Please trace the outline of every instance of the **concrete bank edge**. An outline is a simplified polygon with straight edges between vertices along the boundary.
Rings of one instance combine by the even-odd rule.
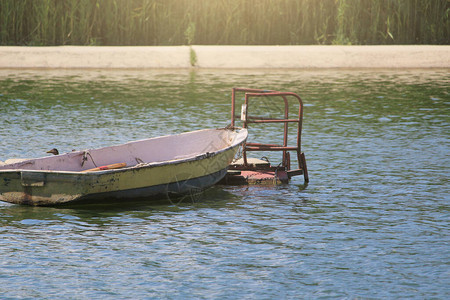
[[[194,68],[245,69],[249,68],[262,69],[281,69],[285,68],[296,69],[350,68],[450,68],[450,46],[441,46],[429,45],[419,46],[413,45],[409,46],[198,46],[143,46],[137,47],[119,46],[115,47],[93,46],[22,47],[18,46],[0,46],[0,69],[24,69],[28,68],[57,69],[70,69],[74,68],[83,69],[137,69]],[[192,56],[193,52],[196,58],[194,66]]]

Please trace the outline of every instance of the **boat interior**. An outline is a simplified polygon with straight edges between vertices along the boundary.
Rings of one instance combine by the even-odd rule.
[[[31,159],[0,165],[0,170],[13,169],[79,172],[105,170],[109,168],[100,166],[116,165],[119,167],[131,167],[143,164],[156,164],[193,158],[206,153],[214,153],[225,149],[231,146],[235,140],[238,134],[236,131],[225,129],[205,129],[196,131],[129,142],[121,145],[71,152],[63,154]]]

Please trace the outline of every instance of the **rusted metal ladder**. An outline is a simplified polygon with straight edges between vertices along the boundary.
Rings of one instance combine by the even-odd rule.
[[[242,88],[232,88],[232,94],[231,117],[231,126],[235,128],[236,120],[242,120],[242,128],[248,128],[249,124],[276,123],[284,123],[283,145],[275,144],[258,143],[250,142],[246,143],[243,147],[242,153],[244,162],[240,165],[233,165],[233,170],[247,170],[258,171],[258,167],[249,163],[247,156],[247,151],[282,151],[282,163],[276,167],[270,166],[268,169],[285,170],[289,179],[294,176],[303,174],[305,183],[309,181],[305,157],[304,153],[301,150],[301,136],[303,116],[303,103],[301,99],[297,94],[290,92],[281,92],[270,90],[266,90]],[[273,118],[253,116],[249,114],[249,104],[263,97],[271,97],[271,99],[279,99],[284,102],[284,118]],[[294,118],[289,118],[289,104],[288,97],[292,97],[298,101],[299,106],[298,115]],[[297,124],[296,145],[288,145],[288,128],[291,123]],[[236,114],[236,96],[239,91],[245,93],[245,99],[241,109],[241,115]],[[291,169],[290,151],[295,151],[297,156],[298,164],[298,169]],[[267,171],[267,167],[262,169]]]

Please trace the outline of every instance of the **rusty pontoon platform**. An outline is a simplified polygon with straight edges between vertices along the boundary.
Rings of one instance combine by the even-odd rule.
[[[305,157],[304,153],[301,150],[301,136],[303,116],[303,103],[300,97],[296,93],[267,90],[240,88],[233,88],[232,92],[231,119],[231,127],[242,127],[248,129],[249,125],[258,124],[283,124],[283,140],[282,144],[247,142],[242,147],[242,156],[230,165],[226,177],[219,183],[231,185],[262,184],[268,185],[288,183],[292,176],[303,175],[305,184],[309,181]],[[250,107],[257,112],[261,111],[262,99],[270,99],[272,107],[282,107],[281,117],[271,117],[269,111],[269,116],[256,116],[250,114]],[[282,153],[282,158],[280,163],[273,166],[265,156],[260,159],[253,158],[246,156],[249,151],[254,152],[278,151]],[[295,144],[290,146],[288,137],[289,129],[289,124],[296,126],[296,133]],[[244,102],[241,107],[241,115],[236,114],[236,103],[237,95],[244,92]],[[298,106],[298,114],[294,117],[289,116],[290,107],[289,102],[293,99]],[[291,161],[290,152],[295,152],[299,168],[291,169]],[[237,126],[236,121],[241,121],[241,126]],[[266,106],[264,110],[269,110],[271,108]]]

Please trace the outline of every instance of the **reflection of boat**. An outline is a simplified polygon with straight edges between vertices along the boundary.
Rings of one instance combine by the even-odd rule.
[[[33,205],[53,205],[82,200],[108,200],[152,197],[159,197],[197,192],[214,184],[223,178],[239,147],[247,139],[247,130],[215,129],[206,129],[174,135],[152,138],[109,147],[74,152],[53,156],[27,160],[0,166],[0,200],[13,203]]]

